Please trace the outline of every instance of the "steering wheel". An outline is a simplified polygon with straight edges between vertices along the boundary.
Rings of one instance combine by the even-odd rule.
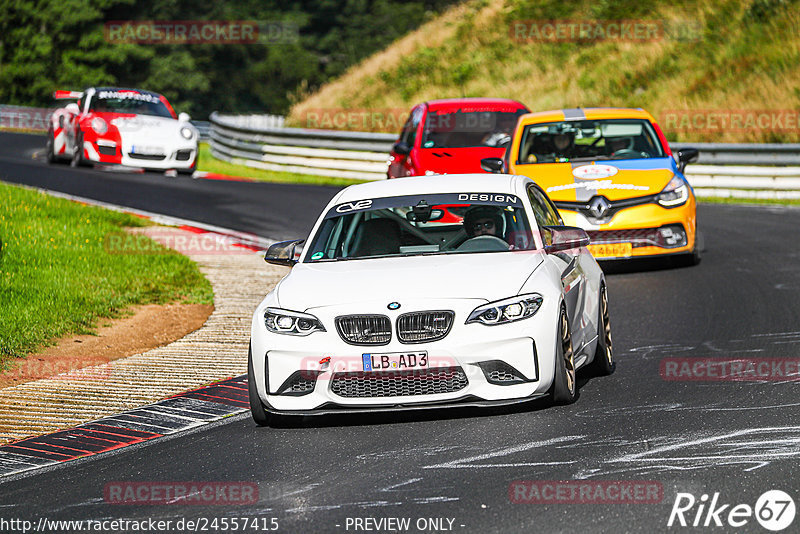
[[[649,154],[635,150],[631,149],[622,149],[612,153],[610,158],[617,159],[626,159],[631,157],[638,158],[645,158],[649,157]]]
[[[482,252],[507,251],[510,249],[509,244],[502,239],[491,235],[481,235],[469,239],[455,249],[462,252]]]

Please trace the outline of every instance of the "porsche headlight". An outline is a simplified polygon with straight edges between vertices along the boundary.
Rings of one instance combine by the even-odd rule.
[[[265,324],[269,331],[274,333],[301,336],[306,336],[316,331],[324,332],[326,331],[320,321],[313,315],[276,308],[267,308],[264,314]]]
[[[683,204],[688,200],[689,192],[688,184],[679,176],[674,176],[660,194],[657,195],[656,200],[661,205],[669,208],[678,206]]]
[[[194,136],[194,132],[191,128],[187,127],[183,127],[180,129],[180,133],[182,137],[188,140],[192,139]]]
[[[106,122],[103,118],[99,117],[94,117],[91,122],[91,126],[95,133],[99,135],[105,134],[108,130],[108,126]]]
[[[534,315],[540,307],[543,300],[542,296],[536,293],[532,293],[490,303],[480,306],[471,312],[465,324],[474,323],[480,323],[486,325],[493,325],[504,324],[528,318]]]

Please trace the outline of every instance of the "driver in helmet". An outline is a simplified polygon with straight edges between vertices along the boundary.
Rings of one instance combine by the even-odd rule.
[[[500,208],[492,206],[476,206],[469,209],[465,214],[463,220],[464,227],[468,237],[471,238],[486,235],[494,236],[502,239],[503,225],[503,217]]]
[[[574,140],[575,134],[571,131],[562,131],[564,132],[559,132],[553,135],[552,140],[555,150],[555,155],[557,163],[562,158],[570,158],[573,154]]]

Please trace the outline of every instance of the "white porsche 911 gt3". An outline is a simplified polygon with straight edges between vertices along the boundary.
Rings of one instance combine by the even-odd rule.
[[[611,374],[614,366],[605,282],[601,269],[586,248],[589,240],[583,229],[565,227],[553,203],[533,181],[523,176],[477,174],[430,176],[354,185],[339,192],[323,211],[298,259],[294,250],[303,240],[276,243],[267,250],[265,261],[293,267],[261,303],[253,314],[248,373],[251,411],[256,424],[267,425],[275,415],[305,415],[354,411],[404,410],[436,406],[484,406],[517,403],[548,395],[554,403],[570,403],[576,399],[576,370],[589,364],[597,374]]]
[[[116,165],[153,170],[173,170],[189,174],[196,170],[197,164],[199,134],[186,113],[177,114],[164,96],[153,92],[136,89],[109,87],[91,87],[82,92],[68,91],[56,91],[54,97],[59,100],[78,100],[54,111],[51,117],[46,144],[46,159],[51,163],[61,160],[70,161],[72,165]]]

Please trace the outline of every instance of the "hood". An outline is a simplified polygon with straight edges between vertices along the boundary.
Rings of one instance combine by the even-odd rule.
[[[678,171],[672,158],[654,158],[650,159],[585,162],[520,165],[516,169],[518,173],[528,176],[541,186],[552,200],[570,202],[590,200],[594,195],[603,195],[610,201],[659,194]]]
[[[141,115],[110,113],[97,113],[118,130],[123,143],[127,145],[154,145],[171,144],[176,142],[190,142],[197,139],[196,129],[190,123],[182,122],[176,119],[149,115]],[[185,126],[196,132],[192,139],[187,140],[181,136],[180,131]]]
[[[505,152],[505,147],[470,147],[466,148],[440,148],[420,149],[416,150],[415,164],[420,175],[429,170],[438,174],[452,174],[483,173],[480,164],[481,159],[490,157],[502,158]]]
[[[394,301],[429,299],[483,299],[491,301],[516,295],[526,280],[543,261],[543,254],[539,251],[509,252],[366,259],[319,263],[298,263],[276,289],[280,307],[301,311],[327,306],[380,301],[385,305]]]
[[[117,127],[122,133],[129,132],[137,132],[143,130],[167,130],[177,132],[182,126],[190,126],[172,118],[149,115],[117,114],[104,114],[110,117],[104,117]]]

